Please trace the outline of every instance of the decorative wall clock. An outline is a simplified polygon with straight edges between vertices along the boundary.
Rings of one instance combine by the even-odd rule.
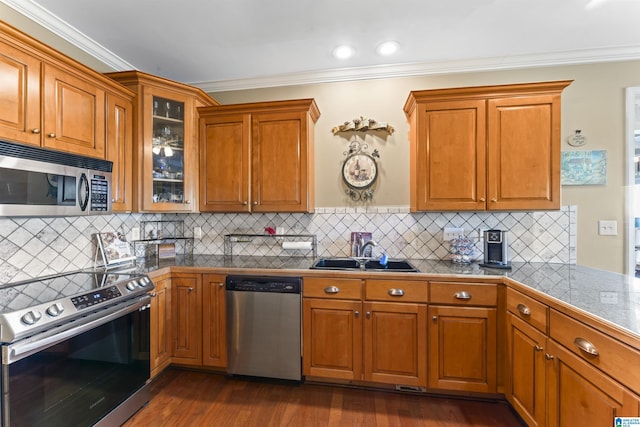
[[[342,178],[347,187],[345,193],[354,201],[361,200],[365,201],[373,199],[373,188],[378,176],[378,166],[375,158],[380,158],[378,151],[376,149],[370,154],[365,151],[369,146],[356,141],[352,141],[349,146],[349,150],[344,153],[346,157],[342,169]]]

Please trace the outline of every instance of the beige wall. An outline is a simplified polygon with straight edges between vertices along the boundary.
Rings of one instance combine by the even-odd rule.
[[[222,104],[294,98],[314,97],[322,114],[316,126],[316,207],[349,206],[353,205],[344,194],[340,181],[340,168],[348,142],[343,137],[331,135],[330,128],[360,115],[391,123],[397,131],[385,140],[366,136],[371,149],[377,148],[381,153],[380,166],[382,172],[372,204],[376,206],[405,206],[409,204],[408,137],[408,125],[402,108],[410,91],[435,88],[558,80],[575,80],[563,93],[562,126],[562,150],[571,150],[565,139],[579,129],[588,137],[588,143],[583,150],[606,149],[608,157],[607,186],[562,187],[562,205],[578,205],[577,260],[579,264],[621,272],[624,268],[624,166],[625,146],[624,125],[625,87],[640,85],[640,61],[537,68],[510,71],[485,72],[347,82],[214,93],[214,97]],[[598,219],[613,219],[618,221],[619,236],[601,236],[597,234]]]
[[[624,257],[624,89],[629,86],[640,86],[640,60],[620,63],[534,68],[512,71],[467,73],[433,76],[371,80],[214,93],[214,97],[222,103],[229,103],[314,97],[322,113],[316,128],[315,166],[316,174],[316,205],[320,207],[353,206],[344,194],[340,179],[340,168],[348,142],[343,137],[331,135],[330,128],[361,115],[381,121],[389,122],[397,131],[385,140],[367,136],[366,141],[372,149],[377,148],[381,155],[380,163],[381,173],[372,204],[376,206],[407,206],[409,202],[408,139],[408,127],[402,108],[410,90],[554,80],[575,80],[563,93],[562,150],[570,150],[565,139],[578,128],[590,139],[585,149],[607,149],[609,162],[607,186],[562,188],[562,204],[578,206],[578,225],[577,260],[579,264],[615,271],[624,271]],[[0,16],[7,22],[100,71],[106,71],[106,67],[84,53],[21,16],[0,3]],[[597,231],[597,219],[613,219],[618,221],[619,236],[598,236]]]

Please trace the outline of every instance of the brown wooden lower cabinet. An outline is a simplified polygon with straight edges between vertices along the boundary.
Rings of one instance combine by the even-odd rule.
[[[567,350],[552,340],[548,338],[545,356],[547,360],[546,372],[547,376],[547,427],[567,427],[579,424],[597,427],[607,427],[613,425],[614,417],[626,416],[635,417],[639,416],[640,398],[611,378]],[[638,367],[629,367],[630,370]]]
[[[304,317],[303,348],[303,375],[356,381],[361,380],[382,383],[426,387],[426,304],[414,304],[352,301],[346,300],[312,299],[304,299],[303,308]]]
[[[544,426],[546,413],[545,398],[546,383],[545,368],[545,348],[546,336],[540,331],[511,313],[507,313],[507,368],[505,394],[508,401],[530,427]]]
[[[365,313],[364,320],[364,380],[373,382],[422,387],[426,387],[427,379],[427,342],[426,319],[427,309],[425,304],[374,302],[364,302]]]
[[[203,322],[202,335],[202,341],[203,355],[202,362],[204,366],[227,368],[226,323],[226,307],[225,288],[226,276],[218,274],[203,274],[202,313]]]
[[[471,392],[495,393],[497,389],[497,333],[496,308],[444,306],[429,306],[429,313],[430,322],[429,331],[429,388]]]
[[[153,378],[170,364],[171,360],[171,278],[162,279],[154,282],[155,288],[152,294],[150,313],[150,360],[151,378]]]
[[[172,275],[171,280],[172,316],[172,330],[173,334],[172,359],[174,363],[193,365],[201,365],[202,361],[202,306],[200,297],[202,290],[200,274],[192,274],[182,273]]]
[[[303,302],[303,375],[344,380],[360,380],[362,373],[362,325],[361,318],[362,306],[361,301],[307,298]]]

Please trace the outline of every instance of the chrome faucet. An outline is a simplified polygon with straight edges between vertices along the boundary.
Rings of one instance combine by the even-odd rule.
[[[373,247],[378,246],[378,243],[374,240],[369,240],[365,242],[361,242],[359,248],[359,255],[362,257],[364,257],[365,250],[368,246],[372,246]]]

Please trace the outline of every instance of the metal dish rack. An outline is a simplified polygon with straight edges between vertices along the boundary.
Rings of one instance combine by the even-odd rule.
[[[134,241],[134,252],[137,258],[172,258],[176,256],[189,255],[193,255],[194,237],[184,237],[184,221],[142,221],[140,224],[141,236],[141,240]]]
[[[310,256],[317,259],[317,236],[314,234],[256,234],[235,233],[224,235],[224,255],[230,257],[234,255],[234,248],[240,247],[240,251],[236,251],[235,255],[251,255],[274,256]],[[300,243],[302,247],[291,247],[287,248],[288,243]]]

